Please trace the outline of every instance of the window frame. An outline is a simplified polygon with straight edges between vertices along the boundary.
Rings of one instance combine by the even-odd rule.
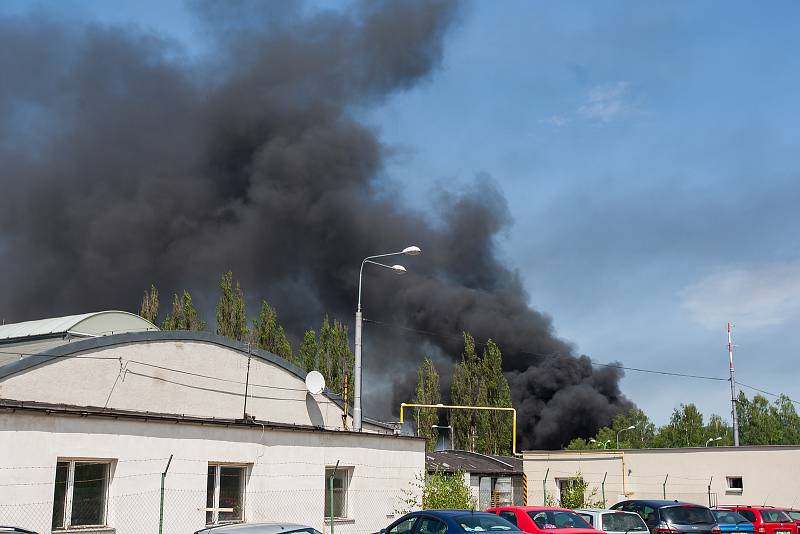
[[[206,506],[204,510],[206,514],[211,513],[211,523],[206,518],[206,526],[242,523],[246,521],[246,491],[248,471],[250,464],[242,463],[218,462],[209,461],[207,467],[210,468],[215,468],[214,485],[212,502],[212,506],[208,508],[208,468],[206,472]],[[241,497],[241,517],[237,519],[226,520],[220,521],[219,517],[220,513],[229,513],[227,507],[223,512],[219,505],[221,481],[221,472],[222,468],[233,468],[240,469],[242,473],[241,481],[239,490]]]
[[[726,475],[726,494],[743,494],[743,476],[739,475]],[[735,487],[730,484],[734,480],[738,480],[741,487]]]
[[[115,464],[115,459],[101,458],[59,457],[56,462],[56,470],[54,480],[54,500],[53,505],[55,509],[55,491],[58,473],[58,465],[67,463],[67,476],[63,505],[62,526],[56,527],[54,523],[54,508],[52,512],[51,523],[51,530],[55,532],[66,531],[77,529],[100,528],[108,527],[109,513],[109,499],[113,465]],[[100,464],[105,466],[105,483],[102,489],[103,505],[101,511],[101,523],[96,524],[74,525],[72,521],[74,490],[76,464]]]
[[[354,468],[353,466],[341,466],[336,467],[332,466],[325,466],[324,485],[324,496],[323,511],[325,524],[331,524],[331,515],[325,512],[330,503],[329,487],[330,481],[330,473],[336,468],[336,474],[334,480],[342,477],[343,483],[342,493],[343,497],[343,502],[342,506],[344,515],[340,516],[336,515],[333,516],[333,521],[350,521],[353,519],[351,515],[349,494]],[[334,481],[334,492],[336,491]]]

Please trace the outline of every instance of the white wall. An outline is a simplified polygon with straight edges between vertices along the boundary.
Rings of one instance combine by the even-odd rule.
[[[800,504],[800,447],[711,447],[703,448],[630,450],[626,451],[587,451],[523,452],[524,471],[528,478],[528,504],[541,505],[544,497],[544,481],[548,495],[558,499],[557,479],[573,477],[578,470],[600,499],[602,478],[606,476],[605,491],[608,506],[624,499],[662,498],[666,479],[666,498],[683,500],[708,505],[708,486],[711,485],[712,498],[719,504],[769,504],[777,506],[791,506]],[[726,476],[742,476],[744,488],[742,492],[728,491]]]
[[[83,352],[74,357],[61,358],[0,380],[0,398],[82,406],[87,406],[222,418],[242,418],[248,358],[243,352],[209,342],[160,340],[117,345]],[[339,429],[343,428],[342,409],[323,395],[313,396],[307,393],[303,380],[275,364],[253,356],[250,366],[247,412],[261,420]],[[366,424],[364,429],[387,432]]]
[[[50,532],[56,461],[67,458],[110,459],[115,461],[110,488],[109,523],[120,534],[157,532],[160,476],[171,453],[174,457],[166,480],[165,533],[189,533],[203,527],[208,462],[227,462],[249,464],[245,510],[246,521],[297,521],[327,532],[323,519],[325,466],[339,465],[353,468],[349,492],[350,521],[335,524],[337,534],[362,534],[374,532],[389,524],[416,475],[424,471],[424,440],[413,438],[344,432],[283,430],[170,423],[107,417],[52,415],[21,410],[0,410],[0,524],[13,523],[41,532]]]

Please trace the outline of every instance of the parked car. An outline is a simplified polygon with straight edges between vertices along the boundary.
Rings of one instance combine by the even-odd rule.
[[[722,509],[711,509],[723,534],[735,533],[754,534],[754,525],[746,518],[734,510]]]
[[[519,528],[513,524],[493,514],[478,511],[458,510],[425,510],[409,513],[401,517],[384,529],[380,529],[380,534],[445,534],[459,534],[479,532],[507,532],[515,534],[519,534]]]
[[[578,509],[574,510],[595,529],[611,534],[625,534],[633,532],[648,532],[648,528],[641,517],[637,513],[618,510],[600,509]]]
[[[0,526],[0,533],[5,534],[9,533],[18,534],[36,534],[35,532],[18,527],[4,526]]]
[[[610,509],[634,512],[640,515],[647,525],[652,534],[721,534],[721,530],[716,521],[710,509],[704,506],[684,502],[665,500],[626,500],[613,505]]]
[[[490,508],[487,512],[493,513],[515,525],[521,530],[530,534],[539,534],[545,532],[552,532],[557,530],[560,534],[597,534],[597,530],[593,528],[575,511],[563,508],[549,507],[532,507],[510,506],[504,507]]]
[[[321,534],[320,532],[311,527],[299,524],[289,523],[234,523],[232,524],[225,524],[207,527],[194,533],[197,534],[294,534]]]
[[[798,526],[794,521],[785,511],[773,507],[736,505],[728,506],[718,506],[718,508],[734,510],[744,517],[754,525],[756,534],[798,534]]]
[[[784,510],[789,516],[799,527],[800,529],[800,510],[788,509]]]

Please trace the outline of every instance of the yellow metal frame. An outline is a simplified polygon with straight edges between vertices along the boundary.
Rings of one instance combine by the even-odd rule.
[[[517,417],[516,409],[509,407],[468,406],[460,405],[428,404],[408,403],[400,403],[400,423],[403,424],[404,420],[404,407],[415,408],[431,408],[454,409],[476,410],[499,411],[509,411],[513,413],[512,434],[512,451],[514,456],[523,456],[516,451],[516,439]]]

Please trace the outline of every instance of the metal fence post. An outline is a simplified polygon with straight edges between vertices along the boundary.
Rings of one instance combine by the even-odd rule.
[[[669,474],[667,472],[663,485],[663,499],[667,500],[666,499],[666,486]]]
[[[708,487],[708,502],[709,502],[708,506],[710,507],[715,506],[712,504],[711,491],[713,479],[713,476],[712,476],[709,482]]]
[[[548,466],[543,482],[543,506],[547,506],[547,492],[546,487],[547,479],[549,475],[549,468]]]
[[[605,484],[607,476],[607,472],[605,472],[604,477],[601,484],[601,491],[602,497],[603,507],[606,508]]]
[[[165,489],[165,479],[173,457],[172,453],[169,458],[168,462],[164,470],[161,475],[160,498],[159,526],[159,534],[163,534],[163,521],[164,511]]]
[[[330,514],[329,518],[330,522],[330,533],[334,534],[334,480],[337,469],[338,469],[339,461],[338,459],[331,475],[329,479],[329,498]]]

